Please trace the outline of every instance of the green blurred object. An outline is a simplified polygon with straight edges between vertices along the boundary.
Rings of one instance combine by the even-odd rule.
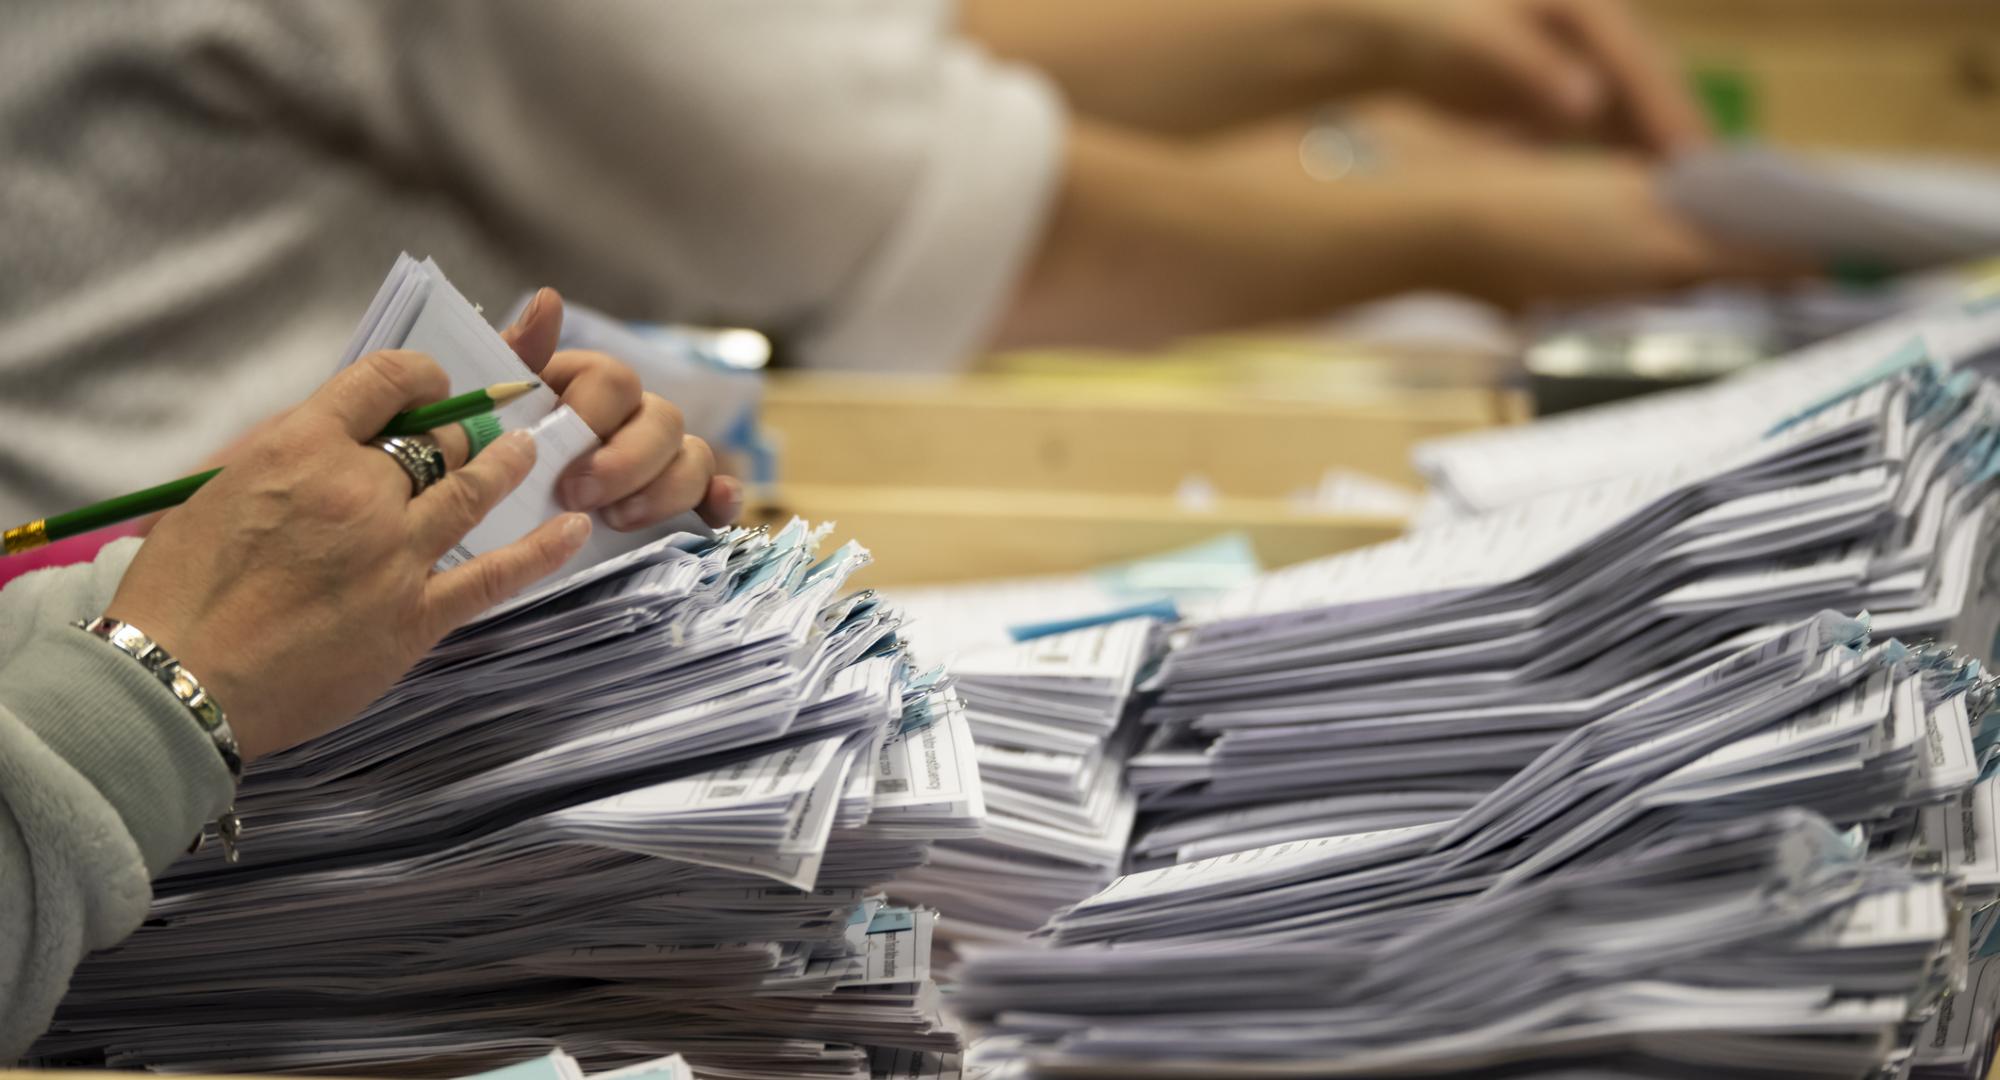
[[[1750,76],[1738,67],[1716,64],[1703,64],[1693,70],[1692,77],[1695,93],[1704,106],[1714,130],[1721,137],[1732,140],[1753,138],[1757,133],[1756,96]]]
[[[1837,259],[1825,269],[1828,276],[1840,284],[1852,287],[1865,288],[1878,287],[1892,280],[1897,275],[1893,269],[1877,261],[1851,258]]]

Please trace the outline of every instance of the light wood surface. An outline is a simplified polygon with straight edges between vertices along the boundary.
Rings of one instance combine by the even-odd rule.
[[[1247,534],[1265,566],[1284,565],[1393,537],[1405,523],[1397,516],[1317,512],[1299,501],[1333,469],[1348,470],[1415,491],[1422,483],[1410,464],[1411,448],[1426,439],[1508,423],[1522,412],[1517,395],[1498,389],[1493,362],[1430,358],[1404,368],[1395,356],[1308,343],[1239,340],[1192,343],[1154,358],[1071,354],[1009,357],[985,373],[945,378],[784,373],[768,383],[761,424],[777,449],[778,485],[748,518],[773,523],[791,515],[837,523],[837,536],[857,538],[877,555],[857,584],[896,585],[1077,572],[1197,543],[1234,529]],[[1205,497],[1185,500],[1179,494],[1191,480]]]
[[[1988,0],[1637,0],[1649,20],[1692,66],[1737,70],[1745,74],[1751,86],[1758,133],[1776,142],[1811,147],[1877,148],[2000,157],[2000,5]]]
[[[1345,401],[1254,399],[1212,389],[1191,390],[1139,383],[1116,389],[1090,383],[978,377],[947,380],[794,376],[772,380],[763,412],[763,427],[778,441],[781,475],[786,484],[903,486],[1171,495],[1187,478],[1200,476],[1225,496],[1281,498],[1315,485],[1330,467],[1341,467],[1412,487],[1420,481],[1408,460],[1411,447],[1428,438],[1494,426],[1508,414],[1501,396],[1482,387],[1372,394]]]
[[[1397,517],[1303,514],[1269,500],[1220,500],[1212,509],[1191,513],[1167,497],[1068,492],[983,490],[946,487],[860,487],[802,485],[784,487],[772,501],[751,506],[746,522],[780,522],[793,513],[812,521],[834,521],[836,537],[858,539],[874,553],[875,563],[852,579],[857,586],[887,586],[1076,572],[1198,543],[1233,530],[1247,534],[1264,566],[1279,566],[1392,538],[1405,524]]]

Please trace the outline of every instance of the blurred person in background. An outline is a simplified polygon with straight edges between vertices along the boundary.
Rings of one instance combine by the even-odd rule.
[[[541,280],[622,317],[750,325],[777,337],[794,363],[830,368],[949,369],[991,342],[1127,342],[1320,312],[1413,288],[1446,288],[1511,304],[1628,292],[1771,269],[1762,255],[1731,250],[1676,219],[1652,194],[1647,161],[1701,142],[1703,125],[1678,82],[1616,0],[973,0],[602,0],[576,5],[530,0],[148,0],[42,0],[13,6],[0,55],[0,143],[10,163],[0,207],[0,430],[0,520],[64,508],[183,470],[232,436],[215,418],[265,415],[319,383],[399,249],[435,257],[467,295],[493,307]],[[1299,109],[1376,92],[1403,94],[1456,117],[1408,108],[1374,115],[1381,167],[1327,184],[1299,165]]]

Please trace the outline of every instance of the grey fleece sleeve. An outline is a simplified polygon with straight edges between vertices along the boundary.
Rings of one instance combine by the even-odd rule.
[[[230,800],[230,777],[211,741],[170,693],[130,658],[67,624],[101,614],[139,543],[129,539],[108,546],[92,565],[32,572],[0,590],[0,1064],[16,1060],[46,1027],[74,968],[88,951],[113,945],[138,927],[150,901],[149,883]]]

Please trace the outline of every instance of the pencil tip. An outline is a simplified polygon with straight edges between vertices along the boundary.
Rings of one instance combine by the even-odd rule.
[[[506,402],[537,389],[539,384],[533,381],[520,381],[495,384],[488,388],[488,397],[497,404]]]

